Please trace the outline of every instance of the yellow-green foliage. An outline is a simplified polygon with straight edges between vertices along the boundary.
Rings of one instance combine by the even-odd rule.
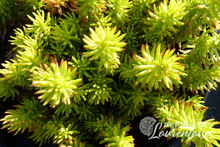
[[[4,62],[0,71],[0,99],[16,102],[15,108],[8,110],[2,119],[3,127],[16,134],[21,132],[27,131],[32,139],[40,145],[50,141],[61,146],[72,146],[77,147],[92,146],[91,139],[105,146],[125,147],[134,146],[134,139],[129,132],[132,120],[142,115],[147,110],[147,114],[156,116],[160,122],[168,124],[164,127],[170,127],[171,132],[186,131],[201,132],[210,136],[190,136],[181,138],[182,144],[186,146],[192,141],[198,146],[220,146],[217,142],[220,138],[220,131],[213,126],[220,123],[213,120],[202,120],[207,108],[203,104],[202,97],[206,91],[214,90],[220,80],[220,60],[217,49],[220,48],[219,35],[215,32],[219,27],[220,1],[216,0],[0,0],[0,35],[3,40],[11,26],[16,27],[10,41],[12,50],[16,55]],[[171,123],[180,124],[174,128]]]

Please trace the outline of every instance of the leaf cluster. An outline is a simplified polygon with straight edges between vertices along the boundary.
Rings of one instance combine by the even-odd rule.
[[[1,120],[4,124],[3,128],[8,128],[8,130],[17,133],[26,131],[31,132],[31,138],[40,145],[52,139],[54,143],[63,146],[85,146],[90,144],[89,140],[95,135],[98,142],[107,146],[134,146],[134,139],[128,133],[131,121],[135,118],[142,115],[142,111],[146,106],[150,106],[147,114],[153,114],[170,128],[172,132],[183,131],[195,131],[210,134],[210,143],[205,136],[194,136],[182,137],[182,143],[190,144],[191,140],[198,145],[218,145],[216,140],[220,140],[218,130],[212,127],[219,123],[212,120],[203,121],[203,116],[207,108],[202,105],[202,98],[197,94],[215,89],[220,79],[219,56],[216,48],[219,48],[219,35],[213,31],[218,28],[220,6],[219,2],[214,0],[98,0],[26,0],[1,0],[0,5],[0,26],[6,27],[10,20],[14,22],[25,17],[25,25],[14,30],[16,34],[12,38],[11,42],[15,56],[2,64],[4,68],[0,70],[1,75],[0,82],[0,97],[6,99],[17,96],[20,102],[15,109],[8,110],[5,117]],[[179,123],[180,127],[171,127],[168,123]],[[20,89],[31,94],[29,95],[19,94]],[[17,9],[11,9],[17,4]],[[19,18],[13,15],[18,14]]]

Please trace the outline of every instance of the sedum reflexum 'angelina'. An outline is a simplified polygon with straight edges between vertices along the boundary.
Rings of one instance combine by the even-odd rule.
[[[119,119],[114,118],[111,114],[108,118],[102,115],[101,114],[101,118],[97,118],[92,121],[86,121],[86,125],[91,129],[89,130],[99,134],[97,134],[97,139],[101,138],[105,138],[99,143],[102,144],[107,144],[104,146],[109,147],[133,147],[134,145],[134,140],[132,136],[128,136],[127,133],[129,130],[129,126],[123,126],[122,121],[123,120]]]
[[[196,0],[192,0],[192,3],[187,3],[187,8],[191,8],[188,15],[185,19],[186,19],[185,21],[187,25],[183,26],[185,30],[184,36],[186,33],[195,37],[195,36],[200,34],[201,28],[204,28],[205,25],[208,28],[214,29],[218,29],[219,27],[219,23],[220,15],[219,17],[220,5],[220,1],[216,0],[207,0],[209,1],[203,0],[200,1]]]
[[[88,21],[89,18],[94,18],[91,16],[98,15],[102,12],[105,11],[106,7],[105,8],[106,1],[104,0],[78,0],[76,5],[77,11],[79,15],[80,20],[83,19],[84,21]]]
[[[220,18],[220,0],[214,0],[0,0],[0,39],[7,42],[8,36],[13,34],[11,46],[3,47],[7,50],[13,48],[13,53],[8,56],[9,60],[4,62],[0,71],[0,98],[10,100],[15,97],[12,102],[17,104],[15,109],[8,110],[2,120],[4,127],[16,134],[20,132],[28,132],[29,137],[41,146],[44,143],[51,141],[61,147],[68,146],[80,147],[100,144],[110,147],[134,147],[134,141],[141,146],[149,146],[149,144],[140,144],[130,127],[142,115],[155,115],[159,121],[169,127],[171,133],[194,132],[198,134],[190,135],[181,137],[183,145],[193,142],[198,146],[219,146],[216,141],[220,139],[220,130],[213,127],[219,123],[212,120],[203,121],[203,117],[206,109],[203,104],[202,97],[192,95],[215,89],[220,81],[220,59],[218,53],[220,36],[215,33],[214,29],[218,30],[220,26],[218,22]],[[54,54],[57,58],[47,59]],[[12,28],[18,27],[15,31],[11,33]],[[205,133],[209,138],[198,133]],[[179,133],[174,136],[168,136],[178,138]],[[159,136],[164,135],[160,132]]]
[[[203,97],[196,95],[192,97],[184,95],[175,94],[168,91],[164,91],[158,94],[154,94],[151,99],[148,100],[148,104],[154,105],[151,110],[157,113],[155,115],[164,125],[163,129],[170,128],[170,132],[166,135],[170,138],[175,137],[181,137],[182,147],[188,147],[192,142],[197,145],[211,147],[213,143],[214,145],[219,146],[218,142],[220,135],[219,129],[213,126],[220,124],[213,119],[204,120],[204,114],[208,108],[203,105],[204,101],[202,101]]]
[[[158,115],[164,119],[168,119],[163,123],[167,124],[163,127],[167,128],[165,127],[171,128],[171,131],[170,131],[168,136],[171,137],[181,137],[182,146],[184,147],[188,147],[192,141],[198,145],[207,146],[212,146],[213,144],[217,146],[220,146],[218,142],[216,141],[220,139],[220,134],[219,129],[214,128],[213,126],[220,124],[220,122],[214,121],[214,119],[210,119],[203,121],[204,115],[204,114],[208,108],[208,107],[201,106],[203,107],[195,107],[194,102],[189,102],[182,100],[172,99],[170,103],[174,106],[165,106],[162,108],[158,108],[160,115]],[[178,132],[178,136],[173,135],[177,134]]]
[[[75,16],[74,13],[67,13],[69,14],[63,16],[65,16],[65,19],[61,19],[61,22],[60,20],[59,25],[56,25],[52,30],[52,36],[50,36],[51,39],[58,44],[61,45],[62,50],[60,52],[61,55],[64,49],[65,49],[68,44],[70,48],[73,48],[73,43],[75,42],[79,42],[78,34],[77,34],[80,30],[80,28],[77,23],[78,23],[78,21]]]
[[[98,59],[99,60],[98,65],[98,70],[102,70],[101,69],[103,66],[108,70],[111,72],[116,68],[118,68],[119,63],[120,65],[119,57],[117,53],[118,52],[120,52],[124,50],[123,48],[126,44],[126,43],[121,41],[125,35],[126,34],[124,34],[120,36],[121,31],[116,32],[116,27],[112,28],[108,27],[104,27],[104,28],[101,26],[94,30],[90,28],[91,35],[91,38],[87,37],[89,36],[84,35],[84,39],[83,39],[86,44],[84,46],[88,51],[84,53],[84,57],[90,57],[90,60]]]
[[[108,10],[107,12],[110,17],[115,19],[117,21],[115,21],[118,26],[120,26],[124,24],[125,24],[125,22],[129,21],[129,13],[128,13],[131,9],[132,6],[131,1],[127,0],[108,0],[109,4],[108,2],[107,7],[109,8],[109,12]]]
[[[4,97],[5,99],[3,100],[5,100],[9,97],[10,97],[14,98],[17,93],[18,96],[19,93],[17,89],[13,86],[12,85],[7,83],[6,79],[2,78],[0,78],[0,98]]]
[[[100,72],[96,74],[92,73],[93,77],[90,78],[89,81],[92,81],[86,85],[87,87],[87,88],[86,92],[88,93],[88,97],[87,98],[88,102],[92,104],[96,104],[96,105],[100,103],[105,104],[105,102],[107,102],[112,99],[111,95],[112,93],[112,89],[109,85],[114,82],[112,78],[108,78],[104,73],[105,72]]]
[[[159,6],[157,7],[154,3],[153,8],[153,12],[149,9],[148,8],[148,12],[150,16],[145,19],[144,20],[144,24],[146,24],[150,32],[151,33],[164,36],[172,36],[173,32],[175,35],[179,30],[178,31],[178,26],[180,26],[184,25],[184,22],[180,21],[184,18],[183,17],[189,12],[185,11],[185,5],[186,3],[181,0],[170,0],[168,4],[168,0],[163,1],[165,2],[161,2]]]
[[[169,49],[165,51],[163,47],[161,50],[161,46],[160,44],[158,45],[154,45],[151,51],[150,52],[149,47],[148,45],[144,46],[144,44],[141,49],[142,55],[143,57],[136,55],[133,56],[134,60],[134,64],[133,69],[129,72],[126,71],[122,72],[122,76],[124,75],[131,74],[127,76],[133,77],[133,75],[138,78],[137,79],[135,83],[136,86],[140,83],[142,88],[144,88],[148,87],[149,90],[152,90],[152,88],[157,89],[162,89],[166,87],[172,90],[173,88],[173,84],[177,85],[182,84],[181,80],[181,76],[186,75],[183,71],[184,71],[184,66],[182,65],[178,62],[176,62],[182,58],[172,54],[176,51],[173,49],[171,50]]]
[[[46,123],[40,127],[37,128],[30,137],[31,138],[40,144],[40,146],[48,140],[52,138],[53,139],[53,143],[58,144],[62,143],[63,144],[67,146],[72,145],[75,140],[77,140],[76,136],[80,133],[76,130],[76,125],[71,122],[71,121],[64,118],[60,118],[54,115],[52,115],[50,120]]]
[[[32,85],[40,90],[35,93],[36,94],[43,94],[37,98],[42,99],[45,105],[49,103],[53,108],[61,102],[65,104],[70,105],[70,98],[75,95],[73,94],[75,93],[74,89],[77,89],[77,84],[82,80],[80,79],[75,79],[76,77],[76,68],[74,69],[68,68],[68,64],[67,61],[61,60],[61,62],[59,66],[56,58],[51,58],[51,63],[49,66],[45,64],[42,64],[42,68],[38,67],[37,66],[34,72],[33,71]]]
[[[206,31],[206,32],[201,35],[201,36],[189,41],[189,45],[187,45],[187,48],[182,51],[183,53],[184,54],[180,55],[184,57],[184,64],[188,66],[185,69],[187,76],[183,78],[183,87],[184,91],[185,89],[189,90],[193,93],[199,94],[198,93],[198,91],[205,92],[205,90],[209,91],[216,88],[217,87],[217,83],[215,82],[220,82],[220,66],[219,68],[220,62],[219,64],[220,58],[218,52],[215,48],[220,48],[220,44],[219,42],[220,36],[214,32],[210,31]]]
[[[25,39],[21,41],[22,40],[13,40],[16,41],[12,44],[17,43],[18,43],[16,48],[18,49],[17,52],[16,56],[12,59],[10,61],[12,62],[6,61],[6,63],[2,64],[5,68],[4,69],[0,69],[0,72],[3,76],[4,74],[4,80],[9,84],[12,86],[18,86],[27,87],[30,85],[30,81],[28,81],[29,78],[31,73],[30,71],[36,66],[37,66],[41,63],[47,60],[47,58],[42,55],[41,51],[42,46],[42,42],[37,40],[36,38],[34,39],[30,37],[25,37]],[[20,30],[17,30],[19,35],[22,35],[22,30],[20,33]]]
[[[29,15],[28,14],[29,19],[34,23],[32,24],[25,25],[27,26],[27,29],[29,33],[33,33],[42,37],[46,37],[46,39],[49,35],[50,37],[51,25],[52,20],[49,13],[46,14],[46,16],[44,11],[38,11],[35,13],[33,13],[34,17],[33,17]]]
[[[44,122],[46,112],[42,105],[36,100],[30,100],[26,99],[19,105],[14,106],[18,109],[12,110],[8,110],[6,113],[8,114],[0,121],[4,121],[3,124],[4,124],[3,128],[9,128],[7,129],[11,132],[15,132],[15,135],[20,132],[22,133],[23,132],[26,130],[31,131],[35,130],[38,126],[41,126]]]

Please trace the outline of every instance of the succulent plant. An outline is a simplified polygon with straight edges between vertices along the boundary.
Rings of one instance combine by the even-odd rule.
[[[182,58],[175,55],[173,55],[175,49],[169,50],[171,49],[165,50],[164,47],[160,44],[156,45],[156,44],[151,48],[151,52],[149,45],[142,45],[141,51],[143,57],[140,56],[136,54],[133,55],[133,69],[131,69],[130,73],[126,71],[122,72],[122,75],[125,76],[132,78],[136,77],[136,81],[134,84],[136,85],[141,84],[142,89],[147,87],[150,91],[152,88],[160,90],[165,88],[165,87],[170,89],[171,91],[173,88],[173,84],[176,85],[182,84],[181,80],[181,76],[185,76],[184,69],[184,65],[180,65],[182,64],[178,62],[176,62]]]
[[[109,85],[113,82],[113,79],[111,78],[106,77],[105,73],[103,72],[99,72],[97,73],[93,73],[93,75],[89,80],[90,82],[86,84],[86,91],[84,92],[88,93],[87,100],[89,103],[94,104],[96,105],[100,103],[104,104],[112,99],[111,95],[112,91],[112,89]]]
[[[95,70],[97,69],[91,66],[91,61],[88,60],[88,58],[84,57],[81,55],[80,56],[78,52],[75,57],[73,55],[71,61],[72,62],[69,62],[70,65],[74,67],[76,67],[79,72],[79,75],[78,76],[83,79],[84,77],[91,78],[91,73],[90,75],[89,71],[92,70],[90,71]]]
[[[100,119],[96,119],[96,121],[92,123],[91,121],[87,121],[86,123],[88,126],[92,126],[94,132],[98,132],[98,134],[97,139],[102,138],[104,134],[104,139],[99,143],[101,144],[106,143],[106,146],[110,146],[117,147],[115,146],[127,147],[131,147],[134,145],[133,140],[134,140],[132,136],[127,136],[126,133],[127,132],[129,131],[129,126],[123,127],[122,122],[122,120],[118,120],[116,119],[112,116],[108,118],[104,117],[103,118],[102,114]]]
[[[68,45],[71,48],[73,48],[73,44],[74,42],[78,42],[81,40],[78,37],[78,31],[79,27],[77,23],[77,20],[74,14],[70,14],[70,13],[67,15],[65,15],[66,19],[62,19],[59,23],[60,23],[60,25],[56,25],[53,29],[51,33],[53,35],[50,38],[52,39],[58,44],[62,46],[62,48],[64,48]]]
[[[88,51],[83,54],[84,57],[90,57],[89,60],[99,60],[98,65],[98,70],[102,70],[101,69],[104,65],[104,69],[105,68],[111,72],[113,72],[114,69],[118,68],[118,65],[120,64],[119,55],[116,53],[124,50],[123,48],[126,44],[126,43],[121,41],[125,35],[124,34],[120,36],[120,31],[116,32],[116,27],[112,28],[108,27],[108,26],[103,28],[102,25],[94,30],[90,28],[91,35],[91,38],[87,37],[89,36],[84,35],[84,39],[83,39],[86,44],[84,46]]]
[[[219,25],[218,24],[219,14],[218,16],[219,9],[220,11],[219,1],[213,0],[207,1],[203,1],[205,0],[199,1],[193,0],[192,3],[187,3],[187,6],[189,6],[192,8],[189,12],[188,17],[184,18],[186,19],[185,21],[187,25],[183,26],[185,30],[184,35],[186,36],[190,35],[194,37],[197,35],[199,35],[199,33],[204,26],[205,26],[208,28],[217,29]]]
[[[173,107],[170,107],[164,106],[164,108],[159,108],[162,117],[167,119],[168,120],[164,122],[165,124],[165,128],[170,127],[171,129],[168,135],[168,136],[175,137],[181,137],[181,141],[183,146],[189,146],[191,142],[201,145],[206,146],[212,146],[212,144],[219,146],[219,144],[217,141],[220,137],[220,133],[218,129],[213,127],[214,126],[218,124],[220,124],[220,122],[214,121],[214,119],[204,120],[203,116],[206,111],[208,108],[203,106],[198,108],[194,109],[194,103],[192,102],[185,102],[180,100],[174,99],[172,103],[173,103]],[[175,134],[179,134],[178,136]]]
[[[8,128],[9,132],[14,132],[15,135],[19,133],[19,132],[23,133],[25,130],[32,131],[37,128],[37,127],[43,125],[46,113],[46,112],[42,105],[39,104],[37,100],[27,100],[29,99],[22,101],[20,105],[15,105],[16,109],[14,110],[10,110],[6,111],[6,113],[7,115],[3,118],[0,120],[3,121],[4,126],[1,128]]]
[[[173,0],[167,1],[169,0],[164,0],[164,2],[160,2],[160,4],[157,8],[156,4],[153,4],[153,13],[152,10],[148,9],[148,14],[149,12],[150,17],[144,18],[143,22],[147,25],[147,27],[151,34],[160,34],[158,35],[162,38],[166,36],[171,36],[179,31],[178,28],[178,26],[180,26],[184,25],[184,22],[182,21],[183,17],[189,12],[186,10],[186,4],[188,3],[181,0]]]
[[[19,94],[19,92],[15,87],[10,84],[8,84],[6,80],[4,78],[0,78],[0,98],[4,98],[4,100],[5,100],[10,97],[13,98],[17,95]]]
[[[51,142],[63,147],[82,147],[100,144],[104,146],[135,146],[132,131],[130,131],[132,122],[144,115],[150,115],[158,118],[160,122],[165,124],[164,129],[169,128],[170,132],[168,139],[172,137],[181,137],[182,145],[186,146],[193,142],[198,146],[220,146],[217,142],[220,138],[218,129],[214,128],[219,122],[203,119],[206,109],[203,98],[205,92],[215,89],[220,79],[219,57],[218,53],[220,36],[215,32],[220,27],[219,22],[220,2],[215,0],[78,0],[0,0],[0,38],[6,42],[8,37],[12,35],[11,46],[7,42],[3,48],[2,53],[6,50],[10,53],[0,69],[0,98],[16,104],[16,109],[10,108],[2,119],[3,127],[16,134],[20,132],[28,132],[28,136],[40,146],[44,143]],[[188,132],[189,136],[176,136],[172,134]],[[13,33],[11,28],[16,28]]]
[[[37,128],[34,133],[29,137],[32,138],[41,145],[46,142],[51,138],[53,138],[53,143],[68,145],[72,145],[74,141],[79,133],[73,123],[71,123],[64,118],[62,119],[57,119],[59,118],[53,115],[50,120],[46,123],[40,128]],[[65,121],[66,123],[64,124],[61,122]],[[74,134],[75,136],[75,137],[73,136]]]
[[[130,20],[129,17],[129,12],[131,9],[132,5],[130,1],[128,0],[108,0],[108,2],[107,6],[110,10],[105,13],[108,13],[108,17],[109,16],[116,19],[115,23],[113,19],[113,21],[115,24],[119,26],[124,24],[125,23]]]
[[[61,102],[67,105],[70,105],[71,101],[70,102],[71,97],[76,96],[77,96],[77,92],[76,94],[74,90],[77,89],[78,83],[82,80],[80,79],[76,79],[76,68],[74,69],[68,68],[68,64],[67,61],[62,60],[59,66],[56,58],[51,57],[51,61],[50,65],[48,65],[44,63],[43,62],[42,67],[36,67],[31,79],[32,81],[32,86],[37,87],[35,88],[40,89],[34,94],[43,94],[38,97],[45,105],[49,103],[53,108]]]
[[[13,62],[6,61],[6,63],[2,64],[5,68],[4,69],[0,69],[0,73],[5,77],[3,77],[7,84],[11,84],[9,85],[13,86],[28,87],[31,83],[28,79],[30,76],[30,72],[25,70],[23,70],[23,66],[19,66],[15,63],[11,63]]]
[[[105,8],[106,1],[104,0],[78,0],[78,3],[76,4],[77,12],[79,15],[80,20],[83,20],[83,23],[87,21],[88,21],[88,19],[94,18],[91,16],[98,15],[102,12],[105,11],[106,7]]]
[[[51,25],[53,25],[52,20],[51,16],[50,18],[50,13],[47,13],[45,17],[45,12],[43,11],[35,11],[37,12],[33,13],[34,17],[33,17],[29,15],[28,14],[28,18],[34,23],[32,24],[25,25],[27,26],[27,32],[30,33],[34,33],[39,36],[39,38],[41,37],[48,38],[49,35],[50,37]],[[36,34],[37,33],[39,34]]]
[[[139,12],[143,12],[147,13],[147,11],[150,7],[151,9],[151,5],[159,0],[132,0],[134,1],[133,5],[134,3],[135,10]]]
[[[207,32],[202,34],[200,37],[196,37],[196,38],[188,42],[188,45],[182,50],[183,54],[180,56],[184,57],[184,61],[183,61],[186,66],[185,70],[187,74],[188,75],[183,78],[183,88],[191,91],[194,93],[198,93],[198,91],[205,93],[205,90],[209,91],[216,88],[217,87],[217,83],[220,79],[219,70],[219,60],[220,60],[218,52],[216,48],[219,48],[219,42],[217,41],[219,37],[219,35],[214,32],[207,31]],[[212,33],[211,37],[208,33]],[[190,45],[193,44],[195,45]]]

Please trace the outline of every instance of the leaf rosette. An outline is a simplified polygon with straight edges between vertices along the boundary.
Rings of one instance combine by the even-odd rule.
[[[148,45],[144,46],[144,44],[141,49],[141,50],[143,57],[142,57],[138,55],[137,54],[133,56],[134,58],[134,65],[132,71],[137,79],[137,80],[134,85],[138,85],[140,83],[142,88],[144,88],[148,87],[149,90],[152,90],[152,88],[158,89],[162,89],[166,87],[170,89],[171,91],[173,88],[173,84],[176,85],[182,84],[181,80],[181,76],[187,75],[184,72],[184,67],[181,63],[177,62],[177,61],[181,59],[181,57],[177,57],[177,55],[173,55],[175,49],[170,50],[161,49],[161,45],[160,44],[158,45],[154,45],[150,53],[149,47]]]
[[[40,100],[41,98],[45,105],[49,103],[53,107],[54,107],[60,103],[61,102],[62,102],[67,105],[71,105],[69,104],[71,103],[70,98],[77,92],[73,90],[77,88],[77,84],[82,80],[80,79],[75,79],[76,77],[76,68],[72,69],[67,67],[68,64],[67,61],[61,60],[60,67],[57,62],[56,58],[51,58],[51,63],[49,66],[46,64],[42,64],[42,67],[36,67],[36,69],[33,73],[32,82],[32,86],[33,86],[39,89],[35,94],[40,94],[42,95],[38,97]]]
[[[116,68],[118,68],[118,66],[120,63],[119,59],[119,55],[116,53],[124,50],[123,48],[126,44],[127,43],[120,41],[124,38],[125,34],[121,35],[119,34],[121,33],[120,31],[116,32],[116,27],[112,28],[108,27],[104,27],[100,26],[94,30],[90,28],[91,35],[91,38],[87,37],[89,36],[84,35],[84,39],[83,39],[86,44],[84,46],[88,51],[84,53],[84,57],[90,57],[90,60],[98,59],[99,60],[98,64],[98,68],[100,71],[103,66],[111,71]]]

